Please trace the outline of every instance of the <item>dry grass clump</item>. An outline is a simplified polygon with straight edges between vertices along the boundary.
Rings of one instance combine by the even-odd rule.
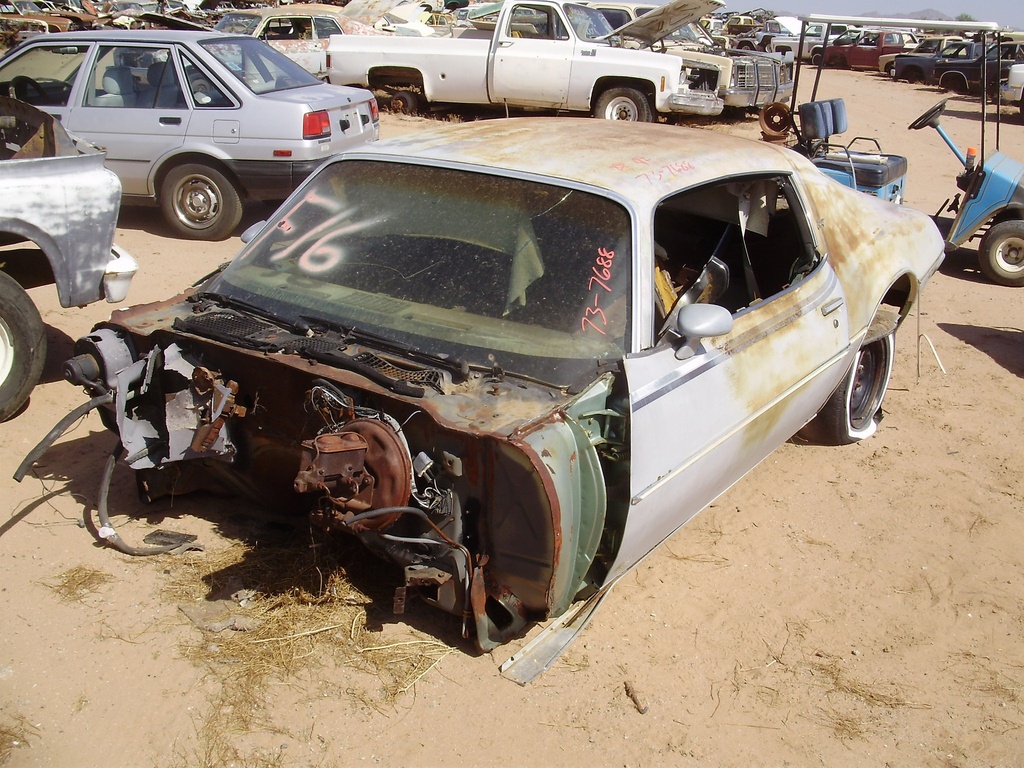
[[[6,765],[14,750],[27,745],[30,732],[35,735],[36,729],[23,718],[19,717],[13,722],[0,723],[0,765]]]
[[[286,680],[289,676],[329,662],[354,667],[377,677],[382,701],[388,704],[411,687],[453,649],[439,641],[415,635],[394,640],[367,629],[367,611],[372,609],[373,599],[352,583],[337,553],[307,540],[281,546],[238,544],[220,552],[187,555],[170,567],[166,594],[179,603],[197,602],[210,596],[224,601],[234,619],[235,629],[202,633],[201,638],[182,649],[186,657],[208,666],[229,689],[242,727],[250,727],[243,714],[255,712],[268,680]]]
[[[89,595],[97,592],[100,587],[113,580],[112,576],[100,570],[84,565],[78,565],[60,574],[54,584],[45,584],[52,590],[65,602],[80,601]]]
[[[912,703],[901,696],[884,692],[878,687],[849,677],[835,659],[816,663],[811,665],[814,670],[825,675],[831,686],[831,692],[838,692],[855,698],[869,705],[893,709],[900,708],[926,708],[925,705]]]
[[[203,630],[181,648],[184,656],[209,670],[216,688],[196,725],[198,752],[177,755],[188,766],[271,768],[282,764],[279,750],[248,752],[238,747],[237,737],[244,734],[281,732],[269,721],[268,688],[273,683],[293,684],[300,673],[304,680],[325,680],[342,669],[338,686],[358,707],[383,711],[455,649],[408,630],[403,637],[388,637],[367,627],[367,612],[375,610],[373,598],[354,585],[346,568],[353,565],[339,550],[337,541],[321,545],[306,538],[268,544],[238,543],[219,551],[186,554],[168,565],[164,595],[180,605],[203,605],[211,601],[228,615],[227,628],[218,632]],[[350,683],[353,676],[370,683]],[[380,562],[372,563],[379,577]]]

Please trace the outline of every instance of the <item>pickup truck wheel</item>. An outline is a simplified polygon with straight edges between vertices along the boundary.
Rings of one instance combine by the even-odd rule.
[[[982,273],[996,284],[1012,287],[1024,287],[1024,220],[1007,220],[994,225],[986,232],[979,247],[979,262]]]
[[[888,385],[894,359],[895,339],[895,329],[883,336],[862,346],[844,380],[818,413],[816,417],[799,432],[799,436],[811,442],[823,445],[848,445],[870,437],[875,431],[882,414],[881,407]]]
[[[400,114],[415,115],[419,114],[420,110],[420,103],[416,93],[406,90],[396,92],[391,96],[389,104],[391,112]]]
[[[180,237],[196,240],[221,240],[230,235],[241,219],[243,208],[239,192],[233,183],[218,170],[201,164],[184,164],[169,171],[161,186],[159,202],[165,219]]]
[[[654,119],[650,104],[645,95],[638,90],[626,87],[609,88],[603,92],[598,99],[594,111],[594,116],[602,119],[642,122],[650,122]]]
[[[923,82],[924,79],[923,70],[916,67],[906,67],[902,73],[902,79],[905,79],[909,83],[914,83]]]
[[[820,67],[822,62],[822,52],[820,48],[811,52],[810,63],[814,66]]]
[[[17,413],[25,403],[41,374],[46,355],[46,341],[44,325],[37,309],[22,287],[6,273],[0,272],[0,421],[5,421]]]

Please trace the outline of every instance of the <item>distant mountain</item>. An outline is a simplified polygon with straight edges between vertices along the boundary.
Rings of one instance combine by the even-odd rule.
[[[933,9],[926,9],[924,10],[902,14],[900,14],[900,18],[905,18],[926,20],[939,21],[953,21],[955,18],[944,13]],[[859,15],[865,17],[891,17],[892,13],[883,13],[875,11],[860,13]]]

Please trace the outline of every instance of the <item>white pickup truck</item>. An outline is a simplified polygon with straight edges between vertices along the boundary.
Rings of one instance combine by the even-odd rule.
[[[673,0],[615,31],[599,10],[563,0],[508,0],[490,17],[478,18],[473,27],[455,29],[452,36],[436,38],[332,36],[328,49],[328,75],[333,84],[357,84],[390,94],[393,110],[416,112],[429,103],[480,104],[587,112],[606,119],[652,121],[655,115],[715,115],[726,106],[718,91],[716,70],[713,85],[702,68],[710,66],[649,50],[622,47],[623,38],[648,38],[653,42],[723,4],[718,0]]]
[[[770,39],[767,50],[777,53],[793,52],[796,57],[803,61],[809,61],[816,65],[819,63],[825,42],[826,24],[822,23],[806,24],[802,45],[799,32],[791,35],[776,35]],[[828,39],[829,45],[841,35],[853,28],[844,23],[834,23],[828,30]],[[799,54],[795,53],[799,46]]]

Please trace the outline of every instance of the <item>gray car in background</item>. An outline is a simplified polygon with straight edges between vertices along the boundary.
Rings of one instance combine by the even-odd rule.
[[[226,238],[240,222],[243,200],[282,200],[326,158],[379,138],[379,117],[376,101],[368,90],[325,84],[259,39],[210,32],[133,30],[41,35],[17,47],[0,60],[0,95],[11,95],[51,113],[69,131],[106,149],[106,165],[120,177],[125,204],[158,204],[171,227],[180,237],[211,240]]]

